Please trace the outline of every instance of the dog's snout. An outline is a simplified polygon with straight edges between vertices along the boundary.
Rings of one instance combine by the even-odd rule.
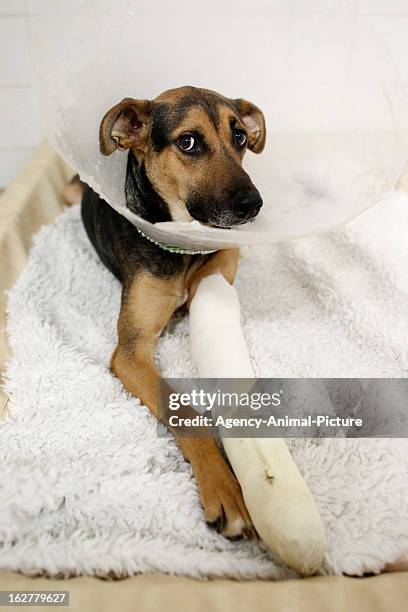
[[[260,194],[256,188],[248,188],[236,192],[232,198],[231,205],[234,212],[238,217],[248,219],[257,215],[263,204],[263,201]]]

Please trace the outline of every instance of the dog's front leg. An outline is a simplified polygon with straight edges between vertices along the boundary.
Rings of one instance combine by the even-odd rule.
[[[149,407],[153,414],[157,417],[159,375],[154,365],[154,355],[157,339],[184,297],[184,276],[162,279],[141,273],[128,285],[123,289],[121,310],[118,325],[118,344],[112,356],[110,366],[112,371],[122,382],[126,389]],[[224,535],[233,539],[252,532],[252,525],[242,497],[241,489],[220,451],[214,439],[204,437],[192,438],[179,437],[177,440],[185,458],[191,463],[204,509],[206,521]]]
[[[199,284],[202,279],[213,274],[220,273],[224,276],[228,283],[233,284],[237,271],[239,259],[239,248],[230,248],[232,249],[222,250],[216,252],[206,259],[204,259],[202,265],[195,268],[191,268],[187,275],[186,281],[186,285],[189,294],[188,303],[190,304],[195,294]]]

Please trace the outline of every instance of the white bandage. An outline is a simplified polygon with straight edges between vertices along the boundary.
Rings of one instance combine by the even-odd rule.
[[[190,307],[190,348],[192,357],[201,378],[253,378],[254,374],[240,322],[240,307],[237,295],[233,286],[229,284],[221,274],[217,273],[204,278],[200,282]]]
[[[256,530],[272,551],[278,554],[285,564],[303,574],[312,574],[319,568],[323,560],[326,544],[322,523],[314,500],[295,464],[284,440],[275,438],[262,439],[250,438],[223,438],[223,444],[229,460],[242,489],[244,499]],[[240,322],[240,307],[236,292],[221,274],[214,274],[201,280],[190,307],[190,343],[192,357],[201,378],[255,378]]]

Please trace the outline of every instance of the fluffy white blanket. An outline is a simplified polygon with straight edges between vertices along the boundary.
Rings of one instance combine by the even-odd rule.
[[[0,568],[34,573],[120,575],[157,571],[200,577],[271,578],[294,576],[254,542],[230,542],[206,527],[191,470],[172,439],[158,439],[154,417],[137,400],[129,396],[107,368],[114,347],[121,286],[99,262],[82,228],[78,207],[73,207],[37,235],[27,268],[10,294],[8,332],[14,356],[8,368],[6,390],[10,397],[10,417],[0,428]],[[408,375],[408,203],[397,195],[336,232],[296,242],[245,250],[236,283],[242,306],[244,331],[258,376],[271,377],[391,377]],[[315,497],[327,531],[328,549],[323,572],[359,574],[380,571],[386,563],[408,557],[408,442],[404,440],[325,439],[319,443],[296,440],[290,445],[296,461]],[[171,324],[159,342],[158,362],[162,371],[170,377],[194,375],[189,357],[187,319]]]

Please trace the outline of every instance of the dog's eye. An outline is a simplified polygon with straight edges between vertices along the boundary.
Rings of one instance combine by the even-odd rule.
[[[234,132],[234,139],[236,144],[241,148],[242,148],[246,145],[247,141],[247,135],[245,131],[241,129],[235,129]]]
[[[198,147],[197,144],[196,140],[192,135],[186,134],[180,137],[178,141],[178,146],[183,152],[190,153],[196,151]]]

